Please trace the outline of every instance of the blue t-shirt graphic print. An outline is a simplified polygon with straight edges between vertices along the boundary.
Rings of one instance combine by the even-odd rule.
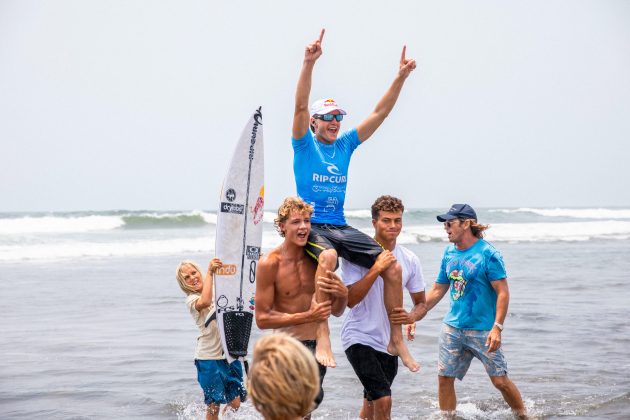
[[[494,323],[496,314],[496,303],[497,295],[491,284],[492,281],[502,280],[507,277],[502,257],[499,251],[483,239],[479,239],[473,246],[465,250],[459,250],[452,244],[447,247],[444,253],[439,274],[436,282],[442,284],[450,284],[449,294],[451,303],[450,311],[444,316],[444,323],[456,328],[475,330],[491,330]]]

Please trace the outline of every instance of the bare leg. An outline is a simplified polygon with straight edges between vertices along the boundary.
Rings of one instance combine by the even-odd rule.
[[[319,363],[325,366],[333,368],[336,367],[336,362],[331,348],[330,333],[327,320],[319,323],[317,331],[316,358]],[[326,293],[320,292],[317,283],[318,276],[327,276],[327,271],[334,271],[337,263],[337,252],[333,249],[329,249],[322,252],[319,256],[318,261],[318,265],[315,276],[315,298],[318,303],[331,300],[331,296]]]
[[[527,419],[526,411],[520,392],[514,383],[507,376],[491,376],[490,378],[493,384],[502,394],[504,399],[518,417],[522,419]]]
[[[207,405],[206,416],[206,420],[218,420],[218,417],[220,409],[220,404],[212,403],[214,404],[209,404]]]
[[[374,407],[372,401],[368,401],[368,400],[364,398],[363,400],[363,404],[359,415],[359,419],[364,420],[374,420]]]
[[[385,396],[371,402],[374,407],[374,420],[390,420],[391,416],[391,412],[392,404],[391,396]]]
[[[224,414],[229,410],[233,412],[236,412],[240,407],[241,402],[240,397],[241,396],[238,396],[235,398],[227,404],[225,406],[223,410],[222,415],[226,415]]]
[[[403,306],[402,285],[402,270],[399,264],[397,263],[389,267],[386,271],[381,274],[384,281],[384,302],[388,315],[395,308]],[[389,344],[387,349],[389,353],[400,357],[404,365],[412,372],[417,372],[420,368],[420,364],[418,364],[410,353],[403,339],[401,325],[395,325],[390,323],[391,331]]]
[[[438,376],[438,391],[439,405],[440,409],[447,418],[455,418],[456,402],[455,383],[455,378],[453,377]]]

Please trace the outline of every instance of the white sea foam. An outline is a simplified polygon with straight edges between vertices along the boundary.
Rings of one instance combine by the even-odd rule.
[[[80,241],[64,239],[42,243],[15,245],[0,245],[0,261],[49,260],[68,259],[86,257],[102,257],[167,255],[202,252],[214,252],[215,237],[211,235],[207,237],[191,238],[156,239],[152,240],[148,239],[136,240],[101,242]],[[269,249],[277,246],[282,242],[282,238],[274,231],[268,231],[263,233],[263,249]]]
[[[180,238],[180,239],[125,242],[92,243],[88,242],[62,242],[38,244],[19,246],[0,246],[0,261],[41,260],[52,260],[85,257],[143,256],[148,255],[162,255],[187,252],[197,252],[212,251],[214,242],[204,238],[194,239]]]
[[[135,212],[113,215],[70,215],[28,216],[13,218],[0,218],[0,235],[9,235],[39,233],[76,233],[112,230],[122,228],[162,228],[167,226],[174,227],[180,226],[185,227],[192,225],[205,223],[215,225],[217,218],[216,214],[197,210],[189,212],[170,213],[148,212]]]
[[[497,212],[510,214],[515,213],[531,213],[548,217],[567,217],[581,219],[630,219],[630,209],[617,209],[595,208],[578,209],[560,208],[555,208],[551,209],[547,208],[520,208],[516,209],[504,209],[490,210],[490,212]]]
[[[110,230],[119,228],[124,225],[123,219],[119,216],[89,215],[91,216],[61,217],[52,216],[36,217],[29,216],[18,218],[14,218],[0,219],[0,235],[9,235],[27,233],[76,233],[94,231]]]
[[[216,225],[217,221],[217,215],[214,213],[209,213],[201,211],[198,211],[206,223]]]
[[[518,224],[510,223],[493,224],[487,232],[486,237],[489,241],[526,242],[577,241],[584,241],[592,239],[630,239],[630,222],[622,221],[591,221],[586,222],[544,223],[522,223]],[[448,240],[442,225],[418,225],[405,227],[403,233],[399,239],[399,243],[412,243],[437,240]]]

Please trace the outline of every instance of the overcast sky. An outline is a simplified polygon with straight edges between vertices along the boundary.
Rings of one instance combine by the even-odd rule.
[[[403,44],[419,66],[408,79],[394,111],[373,137],[356,151],[351,163],[346,208],[366,208],[380,193],[399,195],[409,207],[444,207],[462,201],[478,206],[630,206],[630,1],[407,1],[387,2],[370,0],[326,2],[280,1],[38,1],[0,0],[0,211],[144,209],[216,209],[221,184],[234,145],[251,112],[263,105],[267,208],[272,209],[287,195],[295,195],[290,138],[294,90],[305,46],[326,27],[322,56],[315,67],[311,100],[332,96],[349,112],[341,128],[350,128],[364,119],[393,80]]]

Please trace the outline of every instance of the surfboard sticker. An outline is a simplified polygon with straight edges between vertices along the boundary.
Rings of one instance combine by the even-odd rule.
[[[223,267],[215,273],[215,308],[224,352],[229,362],[246,355],[255,307],[255,291],[256,269],[261,252],[263,219],[264,213],[264,152],[261,108],[259,107],[248,121],[236,145],[221,191],[219,210],[217,214],[216,241],[216,255],[223,263]]]

